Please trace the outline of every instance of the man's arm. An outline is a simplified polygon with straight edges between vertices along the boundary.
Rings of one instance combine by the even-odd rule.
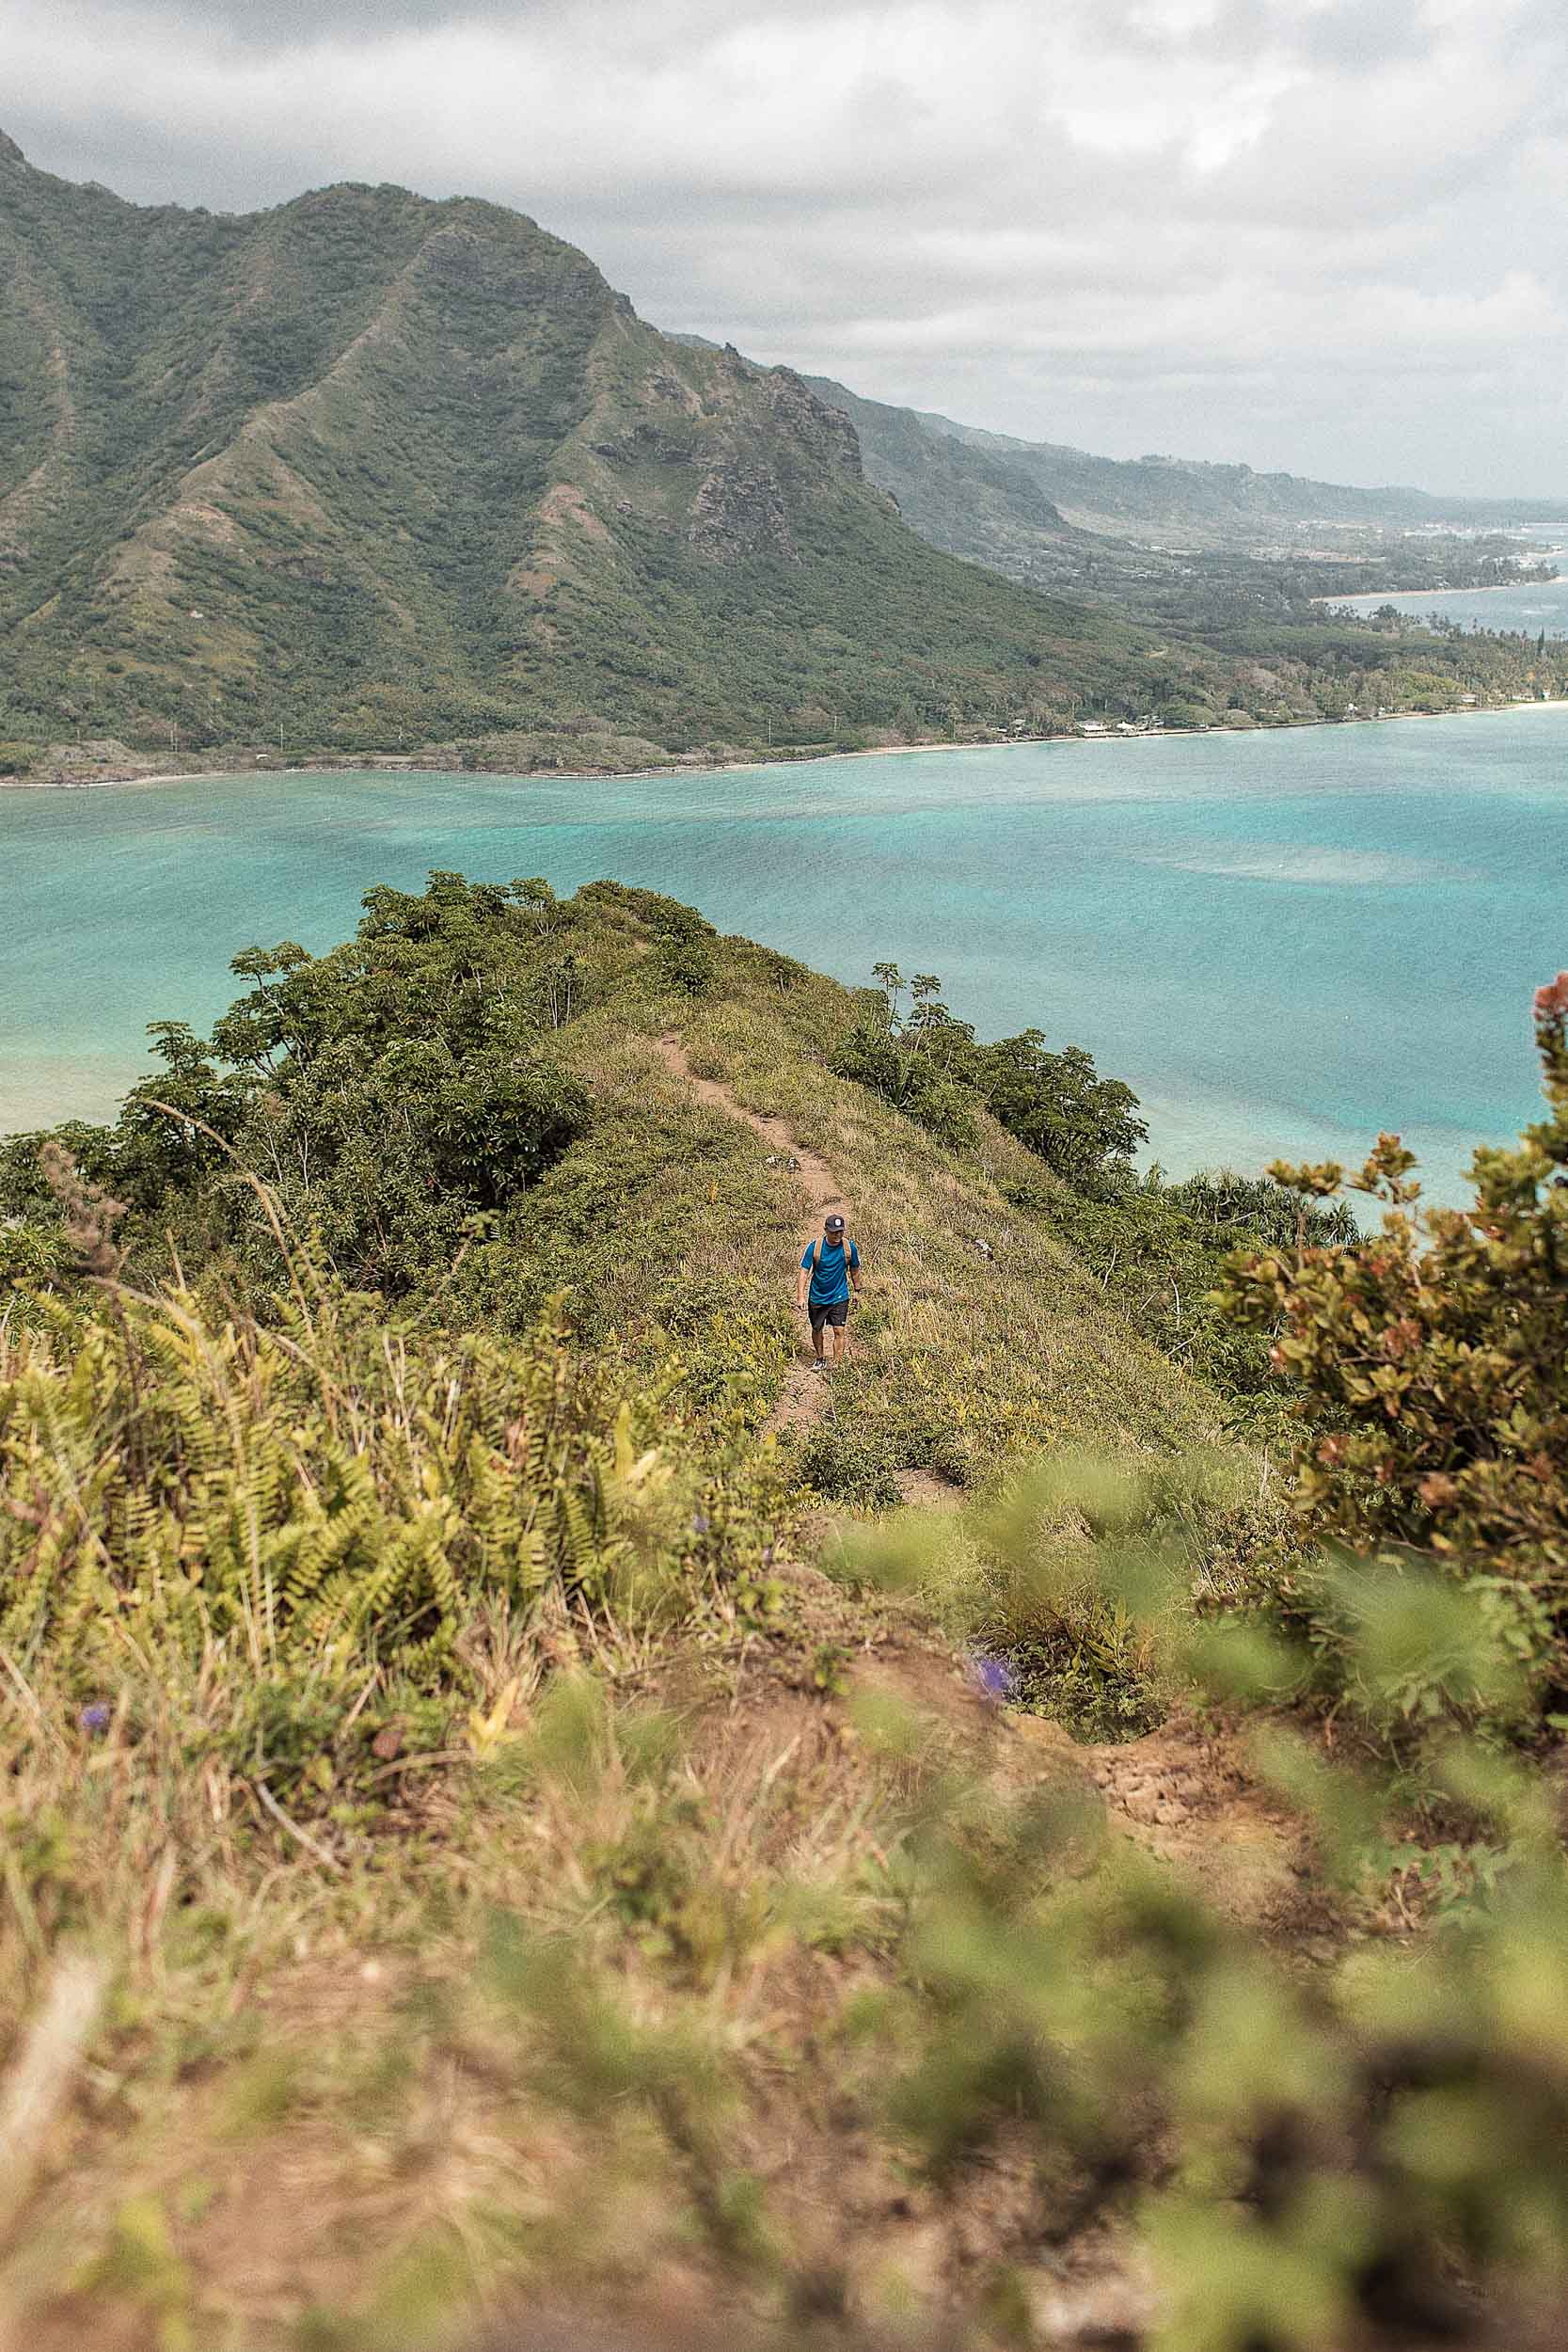
[[[858,1247],[851,1245],[851,1252],[848,1263],[849,1279],[854,1293],[858,1297],[860,1290],[860,1262]]]
[[[797,1300],[797,1307],[803,1310],[806,1304],[808,1285],[810,1274],[810,1252],[802,1263],[799,1272]]]

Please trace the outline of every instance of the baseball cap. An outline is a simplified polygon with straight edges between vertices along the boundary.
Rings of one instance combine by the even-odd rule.
[[[842,1232],[845,1229],[845,1218],[840,1215],[834,1214],[828,1216],[825,1222],[825,1231],[832,1232]]]

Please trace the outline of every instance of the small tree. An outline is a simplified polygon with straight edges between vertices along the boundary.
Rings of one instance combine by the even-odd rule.
[[[1075,1189],[1095,1198],[1123,1188],[1137,1147],[1148,1137],[1135,1095],[1120,1081],[1101,1077],[1090,1056],[1078,1046],[1050,1052],[1038,1028],[987,1046],[977,1042],[973,1025],[958,1019],[942,997],[940,977],[926,972],[906,982],[896,963],[883,961],[872,967],[882,999],[840,1040],[830,1058],[831,1068],[879,1093],[901,1111],[956,1145],[972,1141],[976,1100]]]
[[[1353,1186],[1386,1203],[1380,1232],[1348,1246],[1283,1248],[1236,1266],[1221,1297],[1228,1311],[1253,1327],[1277,1327],[1273,1361],[1300,1385],[1299,1410],[1311,1426],[1293,1463],[1294,1499],[1310,1530],[1405,1566],[1415,1554],[1466,1583],[1530,1676],[1538,1702],[1548,1708],[1568,1688],[1568,972],[1536,993],[1533,1014],[1548,1109],[1513,1149],[1481,1149],[1473,1161],[1474,1205],[1463,1210],[1419,1208],[1413,1156],[1394,1136],[1383,1136]],[[1302,1196],[1324,1198],[1341,1184],[1342,1169],[1329,1165],[1270,1170]]]
[[[1126,1178],[1136,1150],[1148,1137],[1136,1097],[1124,1082],[1101,1076],[1089,1054],[1075,1045],[1054,1052],[1047,1049],[1042,1032],[1032,1028],[979,1051],[975,1079],[993,1116],[1077,1190],[1091,1194],[1116,1189]]]

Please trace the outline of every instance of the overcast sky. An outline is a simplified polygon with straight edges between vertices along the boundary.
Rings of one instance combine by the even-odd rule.
[[[1158,450],[1356,481],[1568,496],[1568,10],[1563,0],[4,0],[0,8],[0,123],[42,168],[104,182],[126,197],[248,210],[338,178],[401,182],[428,194],[476,193],[521,208],[584,247],[655,323],[733,341],[752,356],[837,375],[865,394],[1122,456]]]

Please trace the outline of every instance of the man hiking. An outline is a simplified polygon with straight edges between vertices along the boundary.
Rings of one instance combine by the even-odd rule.
[[[842,1361],[851,1287],[858,1295],[860,1259],[855,1241],[846,1239],[845,1216],[836,1213],[827,1216],[822,1237],[809,1245],[800,1264],[797,1307],[809,1310],[816,1370],[825,1371],[824,1328],[832,1330],[832,1364]]]

